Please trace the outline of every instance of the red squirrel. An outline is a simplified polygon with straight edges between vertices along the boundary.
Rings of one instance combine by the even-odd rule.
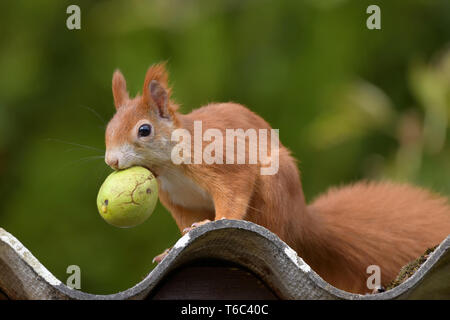
[[[192,164],[186,163],[176,164],[172,161],[171,153],[175,143],[171,138],[172,131],[181,128],[194,135],[194,121],[201,121],[203,130],[214,128],[224,133],[227,128],[254,129],[271,129],[270,125],[262,118],[242,105],[235,103],[212,103],[186,114],[179,113],[177,104],[170,98],[171,92],[164,64],[150,66],[146,74],[142,94],[129,99],[124,77],[118,70],[113,74],[112,87],[116,113],[107,126],[105,137],[106,149],[105,162],[115,170],[123,169],[133,166],[144,166],[153,172],[158,180],[160,201],[171,213],[181,232],[213,220],[223,219],[248,220],[271,230],[296,251],[323,279],[339,289],[356,293],[369,293],[366,282],[370,275],[366,272],[369,265],[379,265],[381,272],[381,284],[385,285],[394,279],[402,266],[421,255],[425,250],[438,244],[450,233],[450,206],[447,199],[422,189],[405,184],[396,184],[388,182],[362,182],[343,187],[331,189],[310,204],[306,204],[296,162],[288,150],[280,142],[278,151],[279,165],[277,173],[272,175],[260,175],[261,163],[251,164]]]

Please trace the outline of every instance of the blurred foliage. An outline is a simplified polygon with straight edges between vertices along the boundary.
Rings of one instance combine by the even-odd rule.
[[[147,66],[167,59],[175,96],[185,112],[211,101],[236,101],[246,105],[280,129],[281,140],[300,161],[304,189],[308,202],[331,185],[348,183],[360,179],[390,179],[415,183],[446,195],[450,195],[450,159],[449,136],[450,106],[450,4],[449,0],[374,1],[320,0],[274,1],[264,0],[194,1],[170,0],[148,1],[133,0],[111,1],[43,1],[11,0],[0,3],[0,70],[0,225],[16,236],[58,277],[64,281],[68,264],[80,265],[82,272],[82,290],[94,293],[111,293],[135,285],[153,266],[151,259],[178,240],[179,234],[169,213],[160,204],[147,223],[132,229],[118,229],[105,224],[96,211],[95,200],[99,186],[110,171],[103,162],[105,125],[114,112],[110,86],[113,69],[120,68],[126,76],[130,93],[140,92]],[[71,31],[66,28],[66,7],[77,3],[81,8],[82,30]],[[366,7],[371,4],[381,5],[382,30],[366,29]]]

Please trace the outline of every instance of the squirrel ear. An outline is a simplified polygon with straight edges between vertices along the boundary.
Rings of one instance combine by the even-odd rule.
[[[168,94],[166,90],[162,87],[158,81],[154,80],[152,80],[149,85],[149,91],[151,98],[158,108],[159,114],[162,118],[170,118],[170,114],[168,108]]]
[[[172,114],[169,104],[170,90],[167,83],[168,76],[164,66],[164,64],[158,64],[150,67],[147,72],[144,84],[143,93],[143,98],[144,104],[151,108],[156,107],[159,115],[163,118],[170,118]]]
[[[120,71],[116,70],[113,75],[112,83],[112,87],[114,102],[116,109],[118,109],[123,105],[125,101],[129,99],[128,93],[126,87],[126,81],[124,77]]]

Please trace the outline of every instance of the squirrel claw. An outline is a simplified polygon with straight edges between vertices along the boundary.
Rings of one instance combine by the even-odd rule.
[[[206,219],[205,220],[198,222],[193,223],[191,226],[192,227],[188,227],[184,229],[183,230],[182,234],[184,235],[195,228],[205,224],[212,221],[209,221],[211,220]]]
[[[162,253],[158,255],[153,258],[152,263],[156,263],[155,262],[159,264],[168,254],[169,253],[171,248],[166,249],[163,253]]]

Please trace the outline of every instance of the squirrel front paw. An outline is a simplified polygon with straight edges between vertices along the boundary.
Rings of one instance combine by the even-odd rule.
[[[205,224],[212,221],[208,220],[210,219],[205,219],[205,220],[198,222],[193,223],[191,226],[184,229],[183,230],[182,234],[184,235],[195,228]]]
[[[171,248],[167,248],[164,252],[158,255],[153,258],[152,263],[156,263],[155,262],[159,264],[168,254],[170,252]]]

